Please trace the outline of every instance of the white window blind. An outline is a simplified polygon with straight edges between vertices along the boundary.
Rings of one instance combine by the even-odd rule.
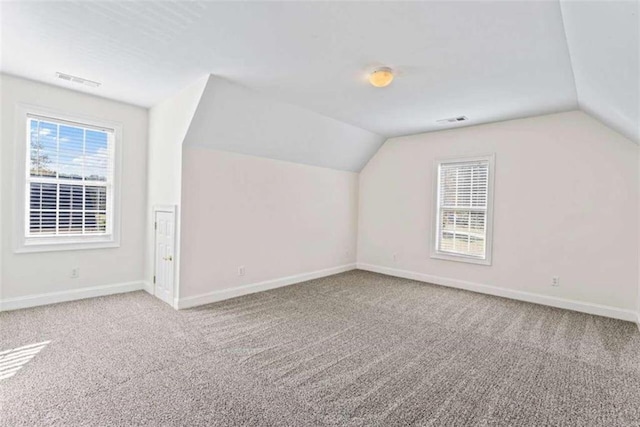
[[[435,246],[436,253],[482,260],[487,260],[488,235],[490,176],[491,159],[486,158],[470,160],[444,161],[438,164],[437,231]]]
[[[33,238],[59,236],[103,236],[112,234],[114,155],[114,131],[82,124],[32,115],[27,115],[27,133],[29,140],[27,145],[25,237]]]

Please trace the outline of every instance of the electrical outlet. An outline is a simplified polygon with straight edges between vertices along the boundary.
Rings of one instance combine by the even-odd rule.
[[[80,271],[78,267],[74,267],[76,268],[72,268],[71,272],[70,277],[76,279],[74,278],[79,278],[80,274]]]
[[[559,287],[560,285],[559,278],[558,276],[554,276],[552,277],[551,286],[555,287]]]
[[[397,262],[398,258],[397,254],[395,252],[392,256],[394,262]]]
[[[244,266],[240,266],[239,268],[238,266],[238,276],[244,276],[245,274],[245,268]]]

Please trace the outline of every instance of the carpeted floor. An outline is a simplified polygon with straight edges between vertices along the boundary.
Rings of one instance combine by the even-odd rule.
[[[0,380],[0,423],[5,426],[69,425],[114,426],[122,425],[301,426],[397,426],[420,425],[443,426],[640,426],[640,334],[635,324],[358,271],[347,273],[198,308],[177,312],[142,291],[0,314],[1,341],[0,362],[16,347],[39,344],[22,350],[24,364],[13,376]]]

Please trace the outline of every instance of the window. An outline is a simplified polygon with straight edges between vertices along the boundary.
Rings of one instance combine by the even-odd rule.
[[[484,264],[490,264],[491,260],[492,178],[494,159],[493,155],[483,157],[446,160],[437,162],[436,220],[432,256],[436,258]]]
[[[26,121],[21,163],[25,168],[19,172],[25,181],[21,184],[24,210],[17,251],[35,251],[118,246],[118,217],[116,207],[116,146],[119,132],[117,126],[105,126],[92,121],[85,121],[57,115],[36,114],[30,111],[23,115]]]

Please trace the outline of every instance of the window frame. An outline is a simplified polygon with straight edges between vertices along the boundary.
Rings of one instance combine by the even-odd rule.
[[[430,257],[433,259],[462,262],[490,266],[492,262],[493,222],[493,212],[495,165],[495,154],[487,154],[489,155],[445,157],[434,160],[433,173],[433,213],[431,228],[432,228]],[[484,258],[477,257],[463,254],[456,254],[439,250],[440,225],[440,166],[444,164],[472,162],[477,162],[484,161],[488,162],[486,221],[485,232],[485,254]]]
[[[120,214],[121,210],[120,195],[120,180],[122,160],[121,142],[122,138],[122,124],[84,115],[60,111],[38,106],[25,104],[17,104],[15,112],[15,144],[14,183],[13,187],[14,195],[14,253],[24,253],[109,248],[120,247]],[[29,141],[28,123],[31,116],[36,116],[83,126],[105,129],[113,132],[113,176],[111,190],[111,210],[107,214],[111,221],[111,229],[109,234],[73,236],[27,236],[27,219],[30,211],[29,202],[29,194],[27,190],[27,152]]]

